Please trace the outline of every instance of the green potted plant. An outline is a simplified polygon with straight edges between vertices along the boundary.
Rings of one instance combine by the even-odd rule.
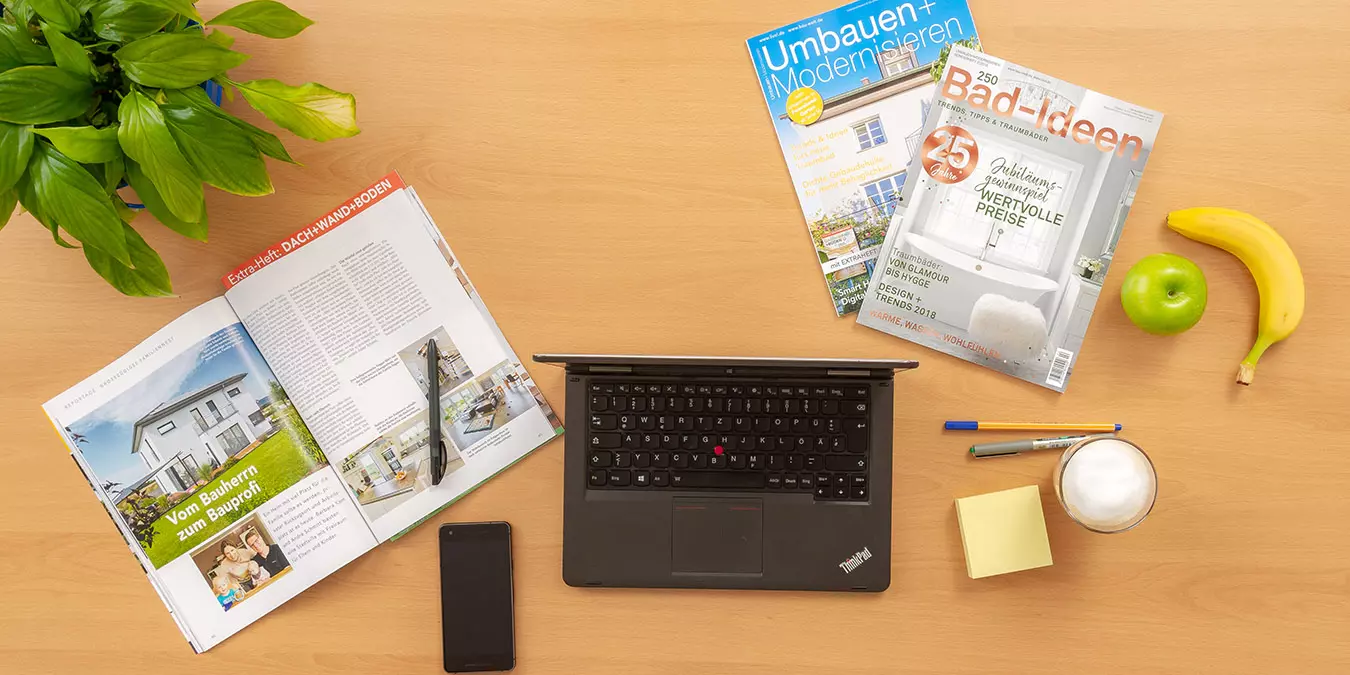
[[[169,295],[173,289],[161,258],[130,225],[140,209],[132,208],[119,190],[129,185],[142,207],[164,225],[185,236],[206,241],[208,225],[202,184],[240,195],[261,196],[274,191],[262,156],[295,164],[277,136],[222,111],[207,89],[232,99],[235,92],[272,122],[302,138],[321,141],[357,135],[354,97],[313,82],[293,87],[272,79],[236,82],[227,73],[249,57],[231,49],[233,38],[216,27],[230,27],[273,39],[291,38],[313,23],[278,1],[247,1],[206,21],[189,0],[0,0],[5,8],[0,26],[0,228],[19,204],[50,230],[56,245],[81,249],[89,265],[120,293],[139,296]]]

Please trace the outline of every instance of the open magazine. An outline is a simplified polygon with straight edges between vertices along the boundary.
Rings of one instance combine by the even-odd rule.
[[[746,41],[837,316],[858,310],[913,156],[918,155],[920,134],[934,93],[932,69],[950,43],[977,44],[976,30],[966,0],[927,0],[923,2],[895,2],[888,0],[856,0],[835,9],[774,29]]]
[[[223,278],[227,293],[188,312],[113,363],[43,406],[193,649],[203,652],[375,546],[396,537],[564,431],[562,425],[509,346],[412,189],[393,173]],[[431,377],[440,380],[443,436],[449,453],[442,483],[431,486],[427,388]],[[424,348],[435,337],[440,361],[429,373]]]
[[[1161,123],[1163,115],[960,46],[951,52],[924,129],[921,149],[909,171],[916,176],[905,184],[857,322],[1062,393],[1078,354],[1127,215]]]

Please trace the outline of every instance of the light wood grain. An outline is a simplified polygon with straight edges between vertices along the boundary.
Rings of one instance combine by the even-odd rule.
[[[168,261],[179,297],[165,300],[122,299],[25,216],[0,232],[0,432],[0,672],[437,673],[440,667],[436,558],[431,525],[363,557],[204,656],[193,656],[41,414],[40,403],[96,370],[177,315],[219,293],[218,276],[393,167],[417,187],[518,353],[573,351],[918,358],[896,405],[893,585],[881,595],[577,590],[561,582],[561,443],[552,443],[446,512],[446,520],[506,519],[515,527],[518,656],[521,673],[1095,673],[1342,673],[1350,671],[1350,452],[1340,426],[1350,405],[1350,271],[1343,202],[1350,184],[1350,5],[1322,0],[970,1],[986,47],[1001,56],[1167,114],[1068,394],[1061,396],[833,317],[743,41],[750,35],[832,7],[834,0],[544,0],[333,2],[294,0],[318,25],[287,42],[242,36],[236,47],[255,56],[237,74],[322,82],[358,95],[361,136],[324,145],[290,142],[303,167],[271,164],[278,194],[257,200],[211,193],[212,243],[192,243],[146,221],[140,228]],[[1048,490],[1052,453],[976,463],[966,457],[967,437],[938,431],[945,418],[1118,419],[1155,460],[1162,480],[1159,506],[1139,530],[1107,538],[1076,528],[1055,506]],[[1253,388],[1231,382],[1256,324],[1255,287],[1238,260],[1165,230],[1165,212],[1198,204],[1252,210],[1277,226],[1300,256],[1308,287],[1307,316],[1295,337],[1268,353]],[[1055,566],[976,582],[965,577],[952,499],[1029,483],[1042,485]],[[1210,307],[1200,326],[1176,338],[1151,338],[1130,325],[1118,306],[1118,283],[1131,262],[1162,250],[1196,259],[1211,281]],[[548,397],[561,409],[563,380],[554,368],[530,367]],[[207,17],[229,3],[203,0]]]

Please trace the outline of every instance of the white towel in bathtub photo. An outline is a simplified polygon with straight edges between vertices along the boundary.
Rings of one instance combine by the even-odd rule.
[[[969,333],[972,339],[1002,355],[1005,361],[1022,362],[1036,359],[1042,354],[1048,339],[1048,327],[1043,313],[1033,304],[1011,299],[999,294],[983,294],[976,302],[972,310],[969,325]]]

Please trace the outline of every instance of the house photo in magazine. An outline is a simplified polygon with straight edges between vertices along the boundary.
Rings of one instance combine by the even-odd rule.
[[[525,385],[525,378],[517,373],[521,366],[504,361],[487,372],[455,390],[442,396],[442,407],[449,430],[448,439],[472,456],[474,446],[487,437],[494,431],[503,427],[524,413],[538,406],[538,402]]]
[[[188,551],[295,482],[327,464],[249,336],[237,324],[214,333],[164,365],[156,373],[90,413],[65,424],[80,460],[92,473],[91,479],[105,494],[154,567],[161,566]]]

